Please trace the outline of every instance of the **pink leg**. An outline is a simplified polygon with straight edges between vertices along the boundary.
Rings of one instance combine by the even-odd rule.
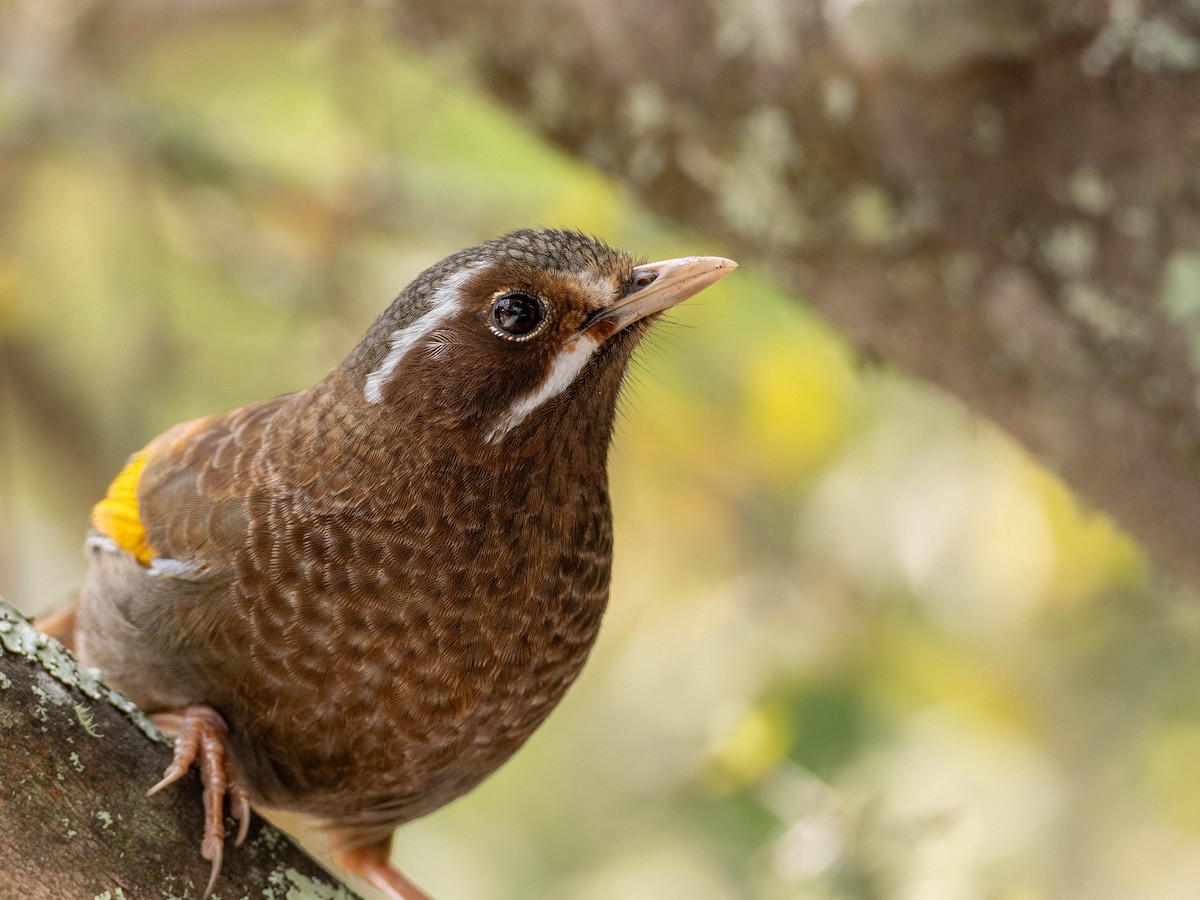
[[[229,794],[232,813],[240,825],[235,844],[240,845],[245,838],[250,822],[249,796],[247,790],[238,780],[226,753],[225,740],[227,725],[219,713],[210,706],[194,705],[182,709],[153,714],[151,719],[166,732],[175,736],[175,749],[173,761],[166,770],[163,779],[146,792],[151,795],[183,777],[194,762],[199,761],[205,816],[201,854],[212,863],[211,875],[203,896],[207,898],[212,891],[221,868],[225,833],[223,808],[225,796]]]
[[[372,844],[339,848],[339,834],[334,831],[331,835],[335,849],[333,855],[337,864],[348,872],[362,879],[380,891],[391,900],[431,900],[428,896],[392,866],[389,859],[391,838]]]

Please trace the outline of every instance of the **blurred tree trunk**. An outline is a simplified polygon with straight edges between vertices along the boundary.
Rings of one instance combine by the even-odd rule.
[[[81,669],[57,643],[47,639],[0,599],[0,768],[7,782],[0,794],[0,856],[5,866],[0,878],[0,898],[43,900],[90,897],[127,898],[200,898],[211,868],[199,853],[203,814],[199,780],[193,772],[172,788],[147,799],[145,789],[159,779],[171,756],[168,746],[150,740],[153,731],[127,700],[109,691]],[[222,896],[349,898],[354,896],[282,834],[255,815],[245,845],[235,848],[230,838],[214,900]]]
[[[1012,432],[1086,497],[1113,513],[1164,567],[1200,588],[1200,411],[1200,4],[1192,0],[884,0],[645,2],[638,0],[443,0],[401,6],[398,27],[412,45],[467,63],[480,83],[552,141],[619,178],[650,208],[695,232],[718,238],[739,261],[761,266],[811,301],[860,347],[947,389]]]

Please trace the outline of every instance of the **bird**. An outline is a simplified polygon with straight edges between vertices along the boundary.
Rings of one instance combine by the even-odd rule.
[[[75,601],[43,624],[175,737],[173,759],[152,794],[199,766],[205,810],[201,855],[211,862],[205,897],[216,885],[224,855],[226,798],[244,840],[252,806],[309,815],[329,832],[336,864],[393,898],[427,897],[389,861],[394,830],[470,791],[513,754],[550,713],[579,673],[596,639],[608,599],[613,543],[607,460],[619,395],[634,348],[661,314],[730,273],[738,264],[724,257],[685,257],[647,264],[577,231],[540,228],[515,231],[453,254],[419,274],[380,315],[355,348],[314,387],[174,426],[133,454],[94,508],[85,548],[89,564]]]

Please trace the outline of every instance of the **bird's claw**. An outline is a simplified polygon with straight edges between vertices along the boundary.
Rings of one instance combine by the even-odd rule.
[[[210,876],[203,895],[204,898],[210,897],[221,869],[223,858],[223,844],[224,834],[218,836],[206,836],[202,842],[201,853],[202,857],[211,861],[211,869]]]
[[[158,792],[176,781],[186,773],[188,767],[182,767],[173,762],[164,772],[164,777],[147,791],[145,795],[150,796]]]
[[[249,792],[241,782],[237,780],[232,770],[228,770],[227,775],[231,814],[238,823],[238,830],[235,840],[235,846],[241,846],[246,839],[251,819],[249,799]]]
[[[156,714],[150,717],[164,731],[175,736],[174,757],[160,781],[147,791],[150,796],[181,778],[195,762],[199,763],[205,815],[204,835],[201,846],[201,855],[212,863],[211,874],[203,896],[207,898],[213,890],[222,865],[225,830],[223,810],[225,797],[229,796],[232,815],[239,824],[235,844],[240,846],[246,837],[250,823],[249,792],[239,780],[226,753],[225,738],[228,730],[225,721],[214,708],[195,704],[182,710]]]

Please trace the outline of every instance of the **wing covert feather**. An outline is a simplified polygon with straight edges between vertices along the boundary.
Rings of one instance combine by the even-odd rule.
[[[135,455],[93,513],[93,525],[146,566],[153,560],[170,560],[185,564],[201,579],[229,574],[229,562],[246,537],[248,497],[252,490],[251,472],[268,425],[291,395],[285,395],[213,416],[182,423],[163,433]],[[130,525],[130,512],[140,529]],[[136,495],[136,511],[129,501]]]

